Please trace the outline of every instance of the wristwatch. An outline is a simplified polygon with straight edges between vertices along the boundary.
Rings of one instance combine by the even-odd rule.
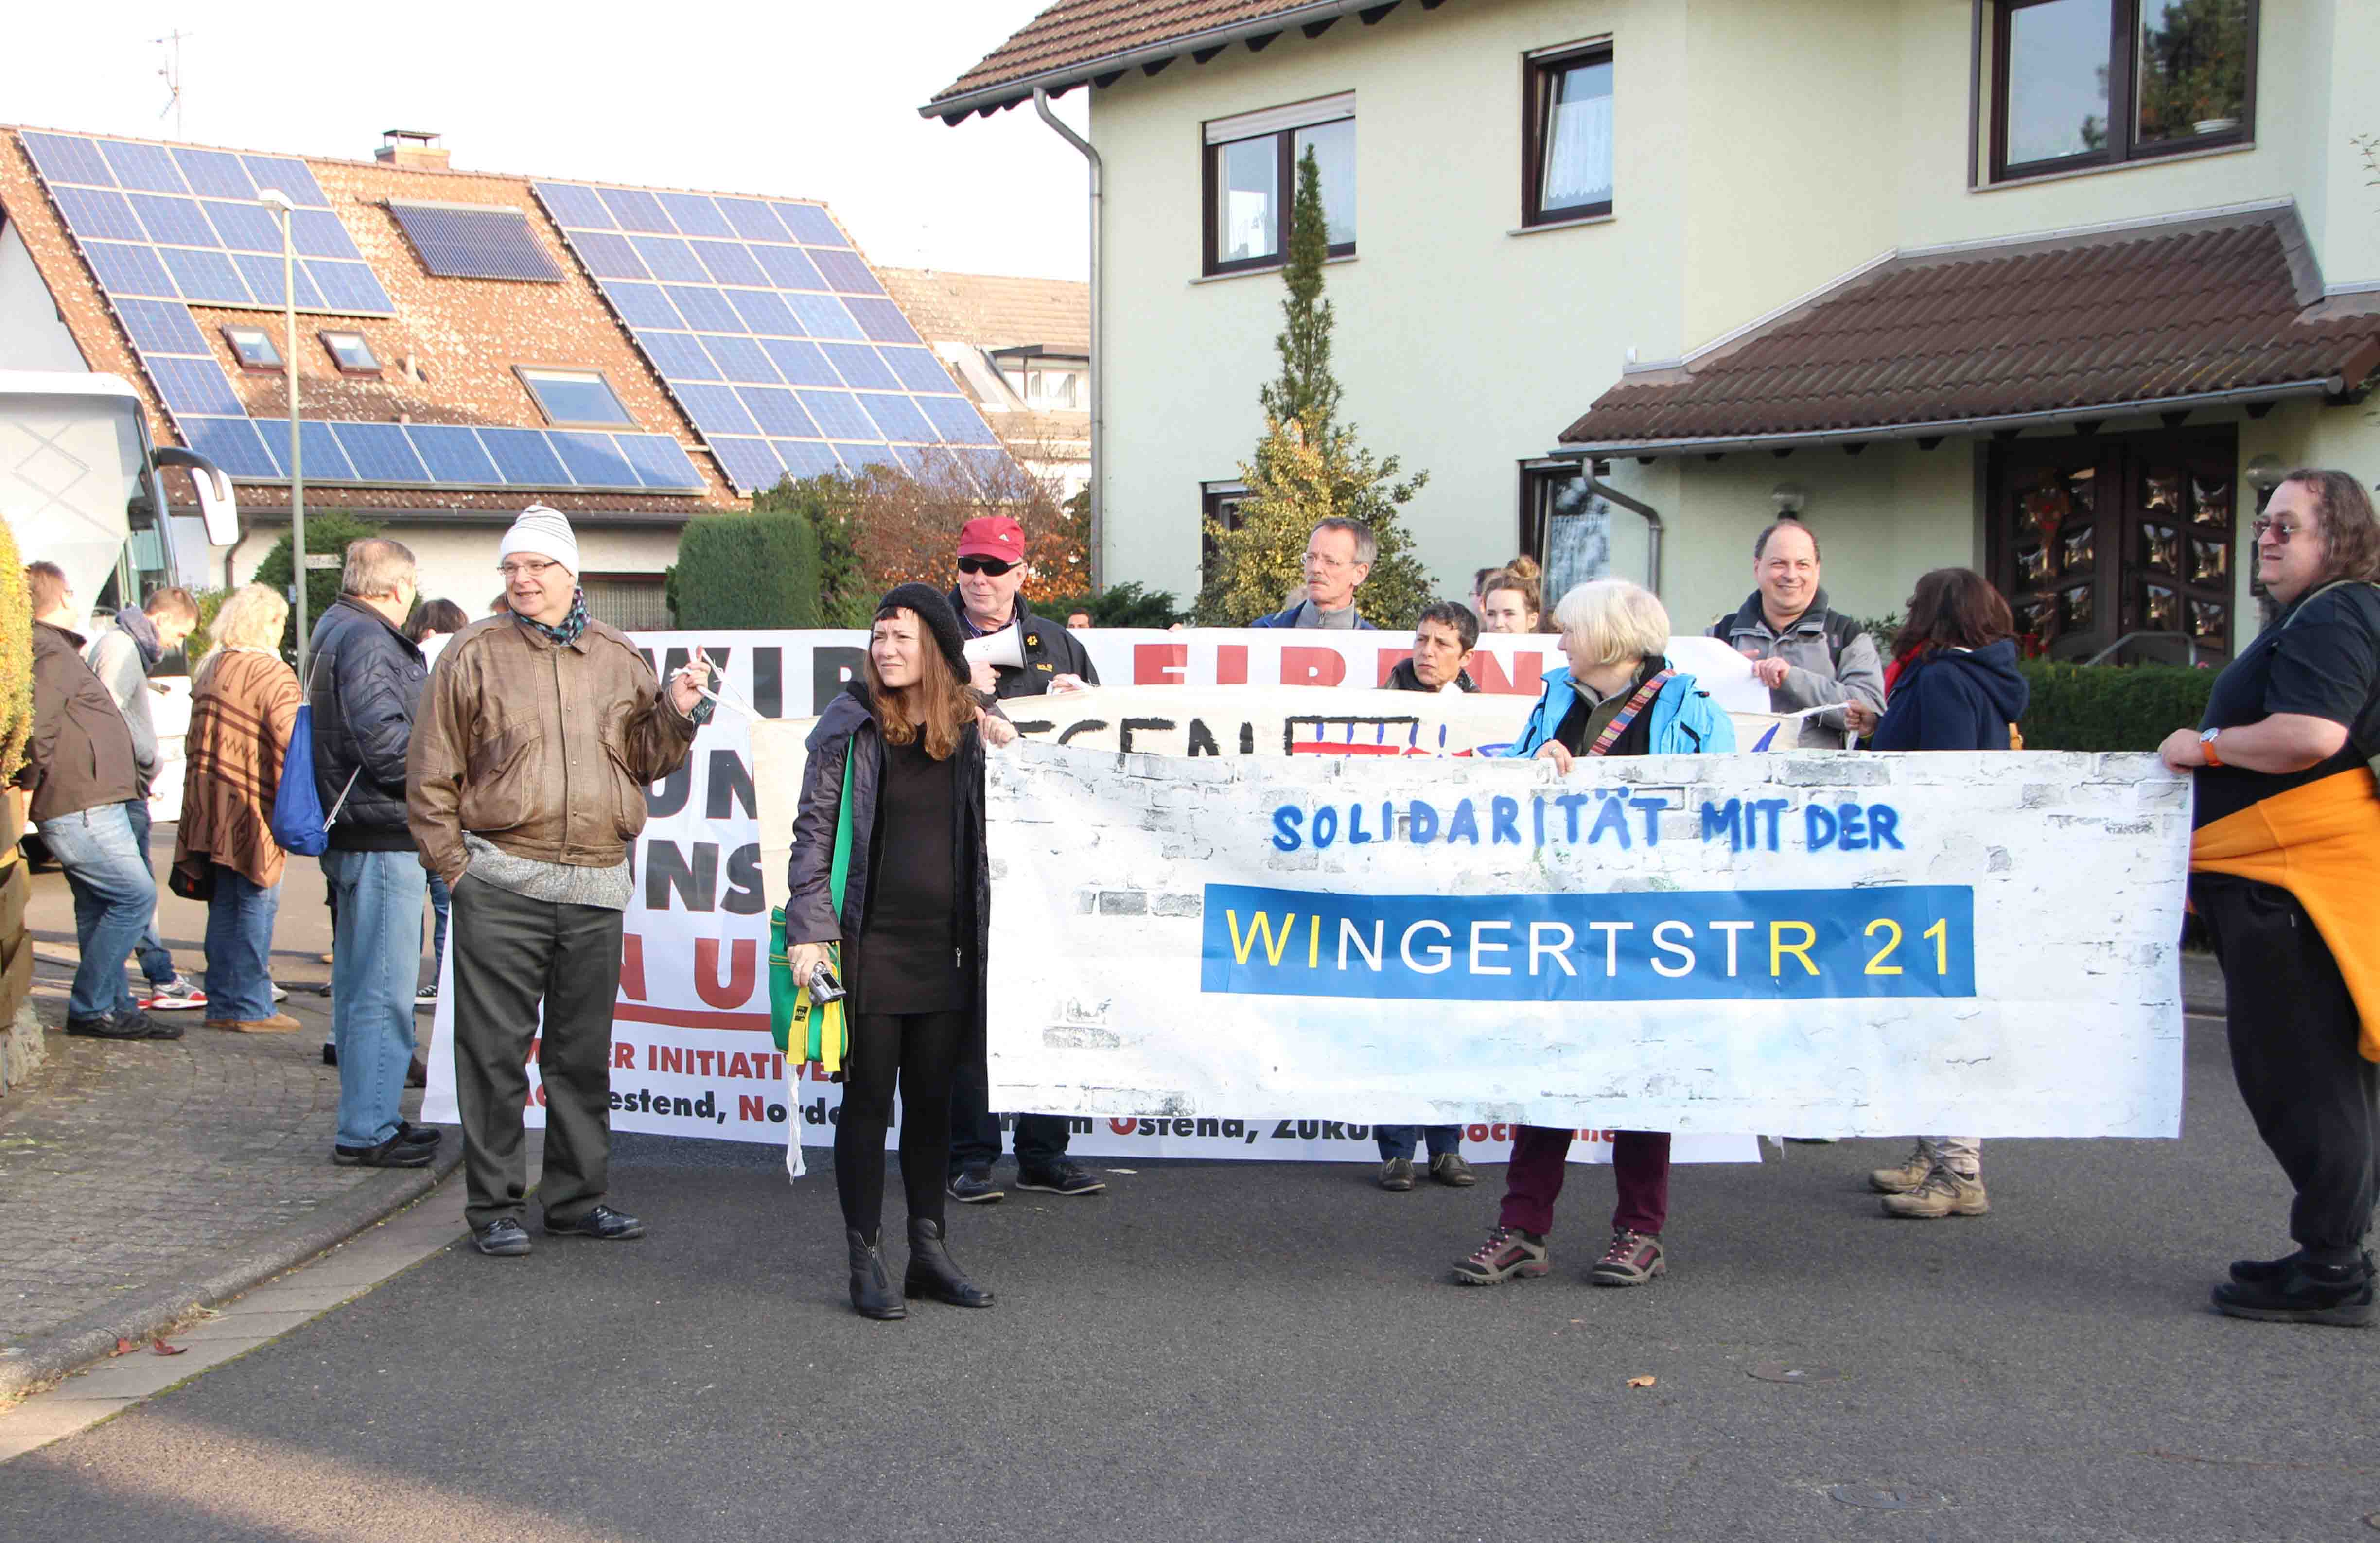
[[[2221,728],[2211,728],[2203,732],[2199,737],[2203,756],[2206,764],[2212,767],[2221,768],[2225,765],[2216,751],[2216,739],[2221,732]]]

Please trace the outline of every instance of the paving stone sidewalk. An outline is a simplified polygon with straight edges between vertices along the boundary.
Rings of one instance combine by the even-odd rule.
[[[205,1272],[208,1262],[375,1187],[393,1188],[419,1175],[332,1165],[339,1075],[321,1059],[328,1026],[327,969],[318,956],[330,943],[317,865],[300,858],[288,864],[273,967],[291,995],[281,1006],[306,1025],[298,1033],[251,1036],[204,1028],[202,1011],[170,1014],[187,1031],[180,1041],[124,1043],[67,1037],[60,1030],[75,951],[70,896],[59,873],[36,873],[29,918],[37,944],[35,1006],[48,1028],[49,1063],[0,1104],[0,1345],[18,1345],[159,1284]],[[179,968],[195,977],[203,967],[204,906],[166,896],[160,924]],[[159,828],[164,860],[170,862],[172,825]],[[407,1092],[406,1113],[418,1116],[419,1093]],[[431,1015],[423,1010],[416,1026],[426,1042]]]

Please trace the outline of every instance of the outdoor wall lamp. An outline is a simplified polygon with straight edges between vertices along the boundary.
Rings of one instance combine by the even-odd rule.
[[[1806,501],[1804,490],[1796,482],[1780,482],[1773,488],[1770,496],[1779,517],[1799,517]]]

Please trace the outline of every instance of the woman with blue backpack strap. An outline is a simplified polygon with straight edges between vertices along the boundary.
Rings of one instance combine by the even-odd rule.
[[[1624,579],[1604,578],[1571,589],[1553,613],[1570,666],[1546,672],[1541,697],[1508,756],[1547,758],[1566,777],[1578,759],[1609,756],[1729,753],[1737,748],[1732,723],[1689,674],[1672,668],[1664,655],[1671,629],[1666,609],[1652,592]],[[1522,1126],[1516,1131],[1499,1222],[1480,1246],[1454,1266],[1457,1281],[1478,1286],[1547,1274],[1550,1267],[1546,1237],[1564,1179],[1572,1130]],[[1638,1286],[1667,1270],[1661,1238],[1667,1213],[1670,1138],[1668,1133],[1617,1132],[1612,1162],[1618,1195],[1610,1244],[1588,1274],[1594,1285]]]

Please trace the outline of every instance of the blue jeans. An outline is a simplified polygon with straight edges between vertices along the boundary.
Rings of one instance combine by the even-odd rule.
[[[158,931],[152,905],[151,918],[136,946],[143,975],[152,987],[161,988],[174,981],[176,972],[174,962]],[[144,867],[153,875],[153,862],[150,841],[152,816],[146,797],[132,800],[125,804],[134,840]]]
[[[1374,1128],[1378,1150],[1383,1160],[1414,1158],[1418,1143],[1426,1132],[1427,1152],[1432,1158],[1459,1151],[1462,1126],[1450,1124],[1423,1126],[1404,1125],[1381,1125]]]
[[[39,829],[48,848],[66,873],[74,897],[79,957],[67,1007],[69,1021],[101,1018],[134,1010],[136,1002],[126,978],[125,959],[153,917],[156,897],[155,881],[136,845],[126,804],[107,804],[40,822]]]
[[[333,1024],[341,1085],[336,1139],[339,1146],[360,1148],[381,1146],[397,1134],[401,1123],[400,1103],[415,1042],[415,1007],[427,876],[415,851],[365,852],[333,849],[319,858],[336,905],[333,976]]]
[[[451,896],[449,887],[442,877],[431,872],[428,876],[428,890],[434,916],[434,946],[431,981],[435,984],[443,963],[447,942],[450,920]]]
[[[205,936],[207,1016],[210,1021],[255,1022],[273,1016],[269,954],[279,896],[278,886],[261,887],[234,869],[213,863],[214,893],[210,901]]]

